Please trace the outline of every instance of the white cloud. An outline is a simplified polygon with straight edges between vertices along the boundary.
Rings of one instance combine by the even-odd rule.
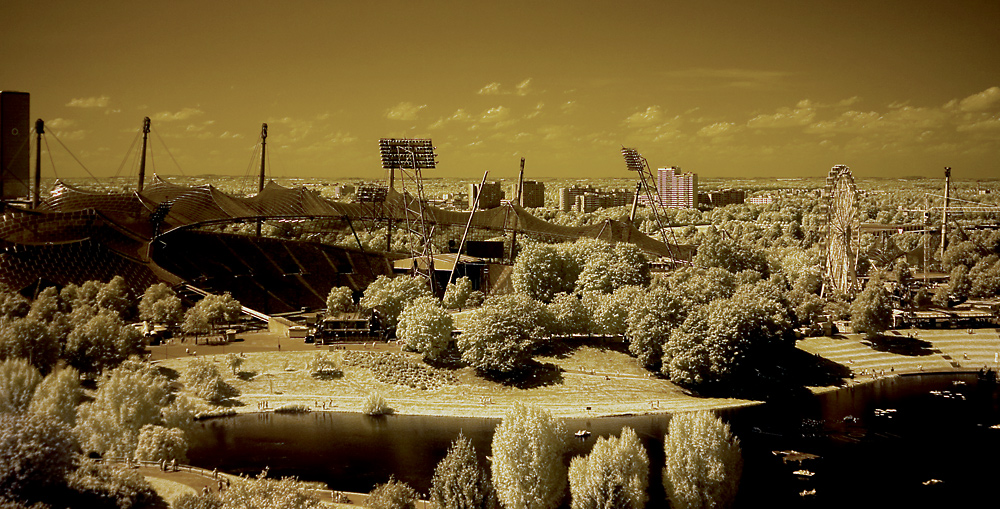
[[[815,108],[809,100],[805,99],[800,101],[794,108],[782,107],[778,108],[775,114],[758,115],[747,122],[747,126],[751,128],[771,128],[790,127],[806,125],[812,121],[816,114]]]
[[[959,103],[960,110],[968,112],[989,110],[1000,103],[1000,87],[995,86],[981,92],[962,99]]]
[[[973,123],[972,124],[960,125],[956,129],[960,132],[985,132],[1000,131],[1000,118],[992,118]]]
[[[513,90],[506,89],[498,82],[492,82],[482,87],[477,93],[480,95],[508,95],[527,96],[532,92],[530,85],[533,78],[527,78],[515,85]]]
[[[74,120],[59,118],[44,121],[44,127],[47,128],[58,129],[65,128],[73,126],[76,122]]]
[[[697,132],[698,136],[708,137],[711,138],[727,134],[734,130],[735,124],[726,122],[718,122],[703,127]]]
[[[196,116],[203,115],[203,111],[196,108],[186,107],[175,113],[167,112],[161,112],[151,116],[152,120],[166,122],[182,120],[186,120]]]
[[[516,88],[515,94],[519,96],[524,96],[530,94],[530,86],[531,78],[527,78],[514,87]]]
[[[647,107],[646,111],[639,111],[627,117],[626,124],[630,127],[645,127],[657,123],[661,120],[662,114],[660,106],[656,105]]]
[[[410,102],[404,101],[391,108],[387,109],[385,115],[387,119],[394,120],[408,121],[416,119],[420,111],[427,107],[427,105],[416,105]]]
[[[488,109],[481,114],[478,121],[485,123],[502,121],[508,118],[510,113],[510,109],[503,106],[497,106]]]
[[[439,129],[452,122],[459,121],[469,121],[471,118],[469,114],[463,109],[458,109],[455,113],[448,117],[442,117],[428,127],[430,129]]]
[[[501,85],[497,82],[491,82],[480,89],[476,94],[483,95],[500,95],[500,91]]]
[[[110,102],[110,97],[106,96],[101,96],[99,97],[75,98],[65,105],[69,107],[92,108],[104,108],[108,106]]]

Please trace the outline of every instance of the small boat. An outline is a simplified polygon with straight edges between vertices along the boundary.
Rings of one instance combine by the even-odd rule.
[[[926,481],[922,482],[923,485],[928,486],[934,485],[944,482],[941,480],[932,478]]]
[[[815,475],[815,473],[813,472],[805,469],[801,469],[793,472],[793,474],[798,475],[796,476],[811,477]]]
[[[592,434],[591,433],[590,431],[585,429],[582,429],[577,431],[573,434],[578,438],[585,438]]]
[[[807,496],[816,495],[816,489],[812,489],[810,490],[803,490],[803,491],[798,494],[803,497]]]

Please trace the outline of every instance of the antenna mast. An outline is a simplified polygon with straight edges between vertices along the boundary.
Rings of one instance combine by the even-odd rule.
[[[141,151],[141,155],[138,179],[137,191],[142,193],[144,186],[145,170],[148,135],[150,131],[150,117],[144,117],[142,132],[143,132],[143,137]]]
[[[40,202],[41,154],[41,145],[42,135],[44,132],[44,123],[42,119],[37,119],[35,124],[36,138],[35,184],[34,193],[33,191],[31,209],[38,209]]]
[[[261,151],[260,170],[258,186],[258,196],[262,193],[265,183],[265,171],[266,151],[267,123],[262,123],[261,140]],[[258,218],[256,225],[256,236],[261,237],[262,219]]]

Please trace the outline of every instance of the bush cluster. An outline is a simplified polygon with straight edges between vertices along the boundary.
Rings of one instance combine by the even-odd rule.
[[[346,366],[362,367],[370,370],[379,382],[406,386],[423,390],[438,388],[444,385],[456,385],[458,381],[457,377],[449,371],[427,367],[404,357],[399,354],[380,352],[369,352],[345,351],[343,361]]]

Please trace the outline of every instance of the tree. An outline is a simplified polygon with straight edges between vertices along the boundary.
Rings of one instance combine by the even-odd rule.
[[[42,378],[37,369],[24,359],[14,358],[0,362],[0,413],[12,413],[19,414],[27,412],[36,389],[42,380]]]
[[[226,382],[213,362],[201,358],[189,362],[182,376],[186,388],[199,397],[213,403],[220,403],[229,398],[239,395],[239,391]]]
[[[59,421],[71,426],[75,425],[76,421],[77,408],[83,396],[83,392],[80,383],[80,374],[75,368],[67,367],[47,374],[37,387],[29,407],[29,412]]]
[[[133,299],[130,294],[130,290],[122,276],[115,276],[106,284],[101,287],[96,296],[96,300],[97,304],[100,308],[115,312],[122,317],[129,317],[133,311]]]
[[[493,297],[485,303],[483,307],[490,307],[513,318],[527,335],[536,339],[546,338],[555,330],[555,319],[548,307],[524,294],[507,294]]]
[[[51,321],[56,314],[65,310],[65,304],[60,297],[56,287],[48,287],[40,292],[31,304],[31,308],[27,316],[43,323]]]
[[[182,430],[175,428],[169,428],[151,424],[147,424],[142,427],[139,432],[137,446],[134,458],[141,461],[151,461],[155,462],[175,460],[179,462],[187,461],[186,453],[188,449],[188,443]]]
[[[666,460],[663,476],[663,484],[671,506],[678,509],[711,508],[723,508],[732,506],[738,490],[743,464],[739,440],[732,435],[729,426],[708,411],[688,413],[678,413],[671,417],[664,445]]]
[[[224,323],[230,323],[239,319],[242,307],[240,303],[233,298],[228,291],[221,295],[213,294],[209,294],[202,298],[194,307],[202,311],[204,318],[213,329]]]
[[[397,337],[402,340],[407,348],[423,354],[425,359],[437,359],[447,350],[451,342],[453,326],[453,321],[451,315],[445,311],[434,297],[428,296],[418,298],[408,305],[400,315],[397,331]]]
[[[554,329],[562,334],[571,334],[586,333],[590,332],[591,328],[590,324],[591,320],[590,314],[578,296],[574,294],[558,293],[547,306],[554,319],[555,325]]]
[[[681,326],[671,331],[661,371],[675,383],[690,387],[719,387],[726,390],[746,387],[755,378],[761,366],[766,365],[775,352],[793,346],[791,311],[786,303],[780,300],[781,294],[769,280],[743,287],[729,299],[717,299],[704,306],[696,308],[688,315]]]
[[[128,361],[103,376],[92,401],[83,403],[78,410],[76,430],[84,449],[113,457],[133,457],[138,441],[139,432],[145,424],[162,424],[161,410],[168,405],[169,398],[168,381],[151,367],[137,361]]]
[[[573,457],[569,469],[569,479],[572,509],[643,509],[648,498],[647,492],[649,473],[649,461],[645,450],[634,431],[628,427],[624,427],[620,437],[599,438],[595,444],[589,455]]]
[[[719,267],[735,274],[744,270],[750,269],[755,270],[765,276],[769,276],[769,270],[766,258],[761,250],[757,249],[743,241],[738,242],[727,236],[722,235],[713,227],[709,227],[697,249],[697,253],[693,260],[695,266],[704,268]]]
[[[131,355],[142,354],[145,346],[141,334],[134,328],[124,323],[116,313],[101,312],[73,330],[68,336],[64,354],[71,365],[83,373],[98,372],[117,365]]]
[[[101,463],[85,460],[80,467],[68,476],[67,482],[74,506],[81,507],[105,507],[121,509],[140,509],[154,506],[162,501],[150,484],[139,472],[119,465]]]
[[[970,292],[971,296],[981,298],[994,296],[1000,293],[1000,259],[995,255],[991,255],[979,261],[969,274],[972,285]]]
[[[544,409],[515,402],[507,411],[493,438],[491,471],[498,498],[506,509],[549,509],[558,507],[564,496],[567,480],[567,469],[562,457],[566,446],[565,441],[566,432],[562,422],[554,418]]]
[[[0,319],[4,319],[11,320],[25,317],[30,311],[31,307],[31,303],[17,292],[5,291],[0,292]]]
[[[515,292],[525,294],[533,299],[548,302],[557,292],[572,290],[576,280],[568,281],[564,265],[555,247],[541,243],[533,243],[525,246],[517,256],[511,274],[511,281]]]
[[[468,319],[464,330],[457,340],[457,345],[461,353],[463,361],[481,371],[495,373],[504,376],[512,374],[522,368],[531,358],[536,343],[527,333],[521,323],[508,313],[492,306],[484,306],[472,312]]]
[[[471,281],[468,277],[464,276],[459,278],[452,283],[447,288],[442,301],[442,305],[447,309],[458,309],[460,310],[466,306],[472,287]]]
[[[626,334],[629,344],[629,350],[646,367],[655,368],[661,364],[663,352],[663,345],[667,342],[671,330],[683,322],[692,305],[687,299],[661,286],[651,288],[642,294],[637,305],[630,307],[627,321],[628,325]]]
[[[445,457],[437,465],[433,474],[430,499],[435,506],[441,509],[498,509],[498,501],[487,470],[480,465],[473,446],[468,438],[461,434],[450,447]]]
[[[195,305],[185,312],[183,321],[181,325],[181,330],[187,335],[195,335],[208,334],[211,330],[211,325],[204,308]]]
[[[229,368],[234,376],[236,376],[240,367],[245,363],[245,359],[239,355],[233,353],[229,353],[225,359],[225,363]]]
[[[316,352],[314,356],[306,366],[311,376],[319,378],[336,376],[340,374],[340,369],[338,361],[335,358],[331,357],[329,352]]]
[[[327,316],[333,316],[338,313],[347,312],[353,305],[353,293],[350,287],[332,287],[326,299],[326,312]]]
[[[44,374],[50,372],[58,360],[61,347],[57,338],[53,337],[46,325],[34,317],[26,317],[3,323],[0,327],[0,359],[19,357],[26,359],[30,362]]]
[[[365,308],[377,311],[381,317],[383,326],[388,329],[393,329],[397,326],[399,316],[407,304],[417,298],[431,295],[425,278],[404,276],[390,278],[383,276],[379,276],[376,281],[372,282],[364,292],[360,305]]]
[[[2,498],[28,499],[48,488],[64,485],[67,475],[73,470],[76,445],[71,431],[65,424],[32,414],[18,415],[0,413],[0,487],[2,487]]]
[[[870,279],[866,284],[864,289],[850,306],[852,327],[856,333],[863,332],[869,337],[876,337],[891,326],[892,314],[892,306],[882,278],[877,276]]]
[[[170,286],[165,283],[158,283],[148,287],[140,300],[138,307],[140,319],[154,323],[163,324],[169,327],[175,326],[182,320],[183,314],[182,302]]]
[[[625,336],[628,329],[628,319],[631,307],[640,305],[644,292],[643,288],[636,286],[623,286],[614,290],[612,294],[604,298],[597,300],[592,308],[588,303],[588,295],[584,295],[584,304],[591,308],[593,332],[610,336]]]

